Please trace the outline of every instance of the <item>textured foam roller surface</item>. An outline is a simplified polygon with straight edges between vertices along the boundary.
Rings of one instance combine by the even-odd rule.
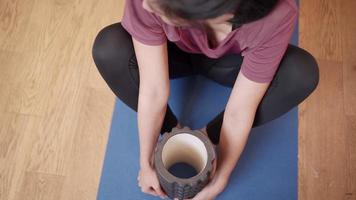
[[[296,107],[280,117],[266,124],[252,129],[245,148],[225,190],[218,196],[217,200],[241,199],[246,200],[297,200],[297,187],[298,117],[298,108]],[[139,168],[139,149],[137,127],[137,114],[117,99],[114,110],[111,129],[107,146],[97,198],[101,200],[152,200],[160,198],[142,193],[137,183],[137,175]],[[201,76],[171,80],[171,95],[169,101],[172,109],[182,123],[193,129],[202,127],[225,107],[231,89],[219,85]],[[298,44],[297,27],[291,43]]]
[[[208,180],[213,171],[213,162],[216,157],[216,152],[213,145],[210,140],[205,134],[198,130],[192,130],[188,127],[179,128],[175,127],[171,132],[166,132],[161,138],[158,143],[155,150],[154,164],[161,186],[170,198],[177,198],[180,200],[192,198],[208,184]],[[185,178],[181,178],[170,172],[168,170],[174,163],[183,163],[181,162],[189,164],[195,168],[199,173],[194,176]],[[181,168],[183,173],[186,169]]]

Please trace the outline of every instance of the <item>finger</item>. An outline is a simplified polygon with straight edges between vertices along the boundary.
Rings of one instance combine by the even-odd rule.
[[[145,193],[150,194],[154,196],[158,196],[158,194],[151,188],[149,189],[144,191]]]
[[[161,196],[164,196],[164,193],[159,186],[154,188],[156,189],[155,190],[157,193],[158,194]]]
[[[156,187],[154,188],[156,192],[159,196],[164,197],[162,198],[166,197],[166,195],[162,190],[159,185],[158,187]]]
[[[156,196],[157,196],[157,194],[153,188],[151,187],[141,187],[141,191],[144,193],[150,194]]]
[[[153,169],[154,167],[154,154],[153,154],[150,159],[150,164],[152,167]]]
[[[209,180],[211,180],[214,176],[216,171],[217,165],[216,160],[215,158],[213,162],[213,166],[212,173],[210,175]]]
[[[207,191],[207,187],[206,185],[204,189],[199,192],[192,198],[190,199],[193,200],[208,200],[206,196]]]
[[[154,196],[158,196],[155,192],[151,191],[148,191],[145,193],[150,194]]]
[[[167,193],[161,188],[161,189],[163,193],[166,198],[168,197]]]

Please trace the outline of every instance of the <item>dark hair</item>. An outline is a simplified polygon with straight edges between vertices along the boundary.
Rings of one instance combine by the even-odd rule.
[[[163,13],[166,16],[171,19],[178,21],[185,22],[189,24],[193,24],[209,18],[214,18],[226,13],[230,13],[234,14],[234,17],[227,21],[234,25],[234,27],[238,27],[242,25],[250,22],[255,21],[264,17],[275,7],[279,0],[149,0],[149,4],[157,4],[159,8]]]

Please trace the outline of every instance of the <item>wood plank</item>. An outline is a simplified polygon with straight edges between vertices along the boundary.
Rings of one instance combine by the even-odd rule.
[[[79,121],[80,126],[77,127],[75,137],[73,143],[76,144],[72,149],[70,159],[67,163],[70,163],[64,186],[62,199],[65,200],[90,199],[94,199],[97,193],[101,175],[104,159],[106,147],[108,140],[108,135],[110,128],[110,123],[106,120],[112,118],[112,113],[114,105],[114,97],[111,91],[104,89],[98,89],[86,87],[87,93],[86,100],[80,112]]]
[[[301,2],[300,35],[300,46],[306,49],[319,60],[321,76],[319,87],[311,97],[300,105],[299,124],[299,154],[299,199],[356,199],[356,179],[355,175],[356,155],[355,126],[356,120],[355,113],[356,91],[356,62],[353,51],[356,47],[355,26],[356,13],[354,11],[356,1],[348,0],[310,0]]]
[[[19,114],[13,113],[0,113],[0,117],[1,121],[0,126],[0,200],[10,200],[14,199],[15,194],[19,191],[24,174],[24,170],[25,163],[27,159],[31,159],[28,155],[29,150],[32,148],[31,137],[34,132],[39,129],[41,118],[33,116]]]
[[[22,52],[24,45],[23,45],[26,41],[24,34],[26,34],[29,24],[31,15],[33,11],[34,0],[1,0],[0,3],[0,50],[13,51]]]
[[[22,36],[26,41],[22,44],[18,44],[24,54],[24,59],[16,64],[18,71],[15,78],[17,82],[12,88],[6,111],[41,116],[50,114],[60,103],[64,99],[75,98],[72,93],[81,88],[81,84],[86,84],[89,71],[95,67],[91,55],[91,50],[94,39],[98,31],[104,26],[118,21],[113,21],[114,16],[119,19],[120,13],[114,15],[123,3],[123,1],[112,1],[110,2],[96,4],[85,1],[75,1],[71,3],[65,2],[61,3],[48,1],[37,1],[33,2],[33,13],[30,17],[28,28],[24,31]],[[108,15],[100,16],[92,15],[91,11],[102,13],[107,13],[110,9],[113,15]],[[103,81],[94,83],[98,85],[105,85]]]
[[[351,132],[347,130],[346,119],[343,110],[343,98],[342,63],[322,60],[318,60],[320,68],[320,84],[313,94],[305,101],[300,106],[299,117],[299,170],[299,193],[300,199],[306,200],[323,199],[343,199],[350,191],[347,190],[347,180],[351,181],[349,175],[350,173],[348,152],[347,148],[351,148],[348,140],[350,136]]]
[[[356,1],[344,1],[344,2],[340,4],[340,13],[342,13],[340,21],[340,28],[343,35],[343,56],[344,60],[343,71],[344,93],[344,102],[345,106],[344,112],[348,115],[352,115],[356,116],[356,55],[355,51],[356,45],[356,16],[355,11],[356,5]]]
[[[117,22],[121,15],[124,1],[111,0],[106,2],[77,0],[73,1],[47,1],[35,0],[15,1],[6,0],[0,2],[0,59],[2,72],[0,76],[0,97],[1,128],[8,134],[7,130],[13,126],[19,129],[25,137],[21,140],[13,135],[2,138],[2,152],[7,152],[0,168],[1,185],[0,200],[27,199],[58,199],[64,195],[68,199],[95,199],[104,155],[106,141],[109,131],[114,100],[114,96],[97,71],[91,56],[91,48],[97,32],[104,26]],[[6,122],[13,120],[12,115],[24,117],[29,120],[29,125],[23,121],[13,124]],[[40,190],[41,185],[36,185],[41,179],[48,181],[49,185]],[[53,191],[52,189],[67,183],[64,191]],[[88,88],[98,88],[93,92],[88,93]],[[18,144],[20,148],[16,151],[13,144]],[[84,143],[83,136],[88,139]],[[10,155],[18,155],[16,159]],[[21,128],[27,127],[26,131]],[[92,149],[88,150],[89,145]],[[31,187],[32,182],[35,186]],[[10,162],[12,157],[14,161]],[[25,178],[25,169],[27,173]]]
[[[340,20],[341,13],[339,13],[339,9],[340,3],[338,0],[301,0],[300,5],[300,21],[299,25],[300,29],[299,36],[299,45],[307,50],[312,53],[315,57],[326,60],[337,61],[342,61],[343,56],[342,53],[342,40],[343,34],[340,30],[338,24]]]
[[[347,127],[346,131],[347,129],[348,136],[347,140],[348,144],[346,147],[346,154],[347,158],[346,160],[347,164],[346,168],[349,173],[350,174],[347,174],[348,178],[346,179],[347,185],[347,194],[345,195],[345,199],[350,200],[348,199],[352,200],[356,199],[356,147],[356,116],[347,116],[347,121],[346,119]]]
[[[34,172],[25,172],[23,183],[15,199],[18,200],[22,200],[26,199],[31,200],[51,200],[60,199],[62,192],[64,178],[65,177],[56,175]]]
[[[15,67],[19,64],[18,62],[23,59],[23,55],[19,53],[15,52],[7,51],[0,50],[0,59],[1,63],[0,68],[1,71],[0,76],[0,113],[4,113],[7,109],[8,101],[9,103],[10,94],[13,89],[13,86],[16,79],[13,77],[16,77],[17,68]]]

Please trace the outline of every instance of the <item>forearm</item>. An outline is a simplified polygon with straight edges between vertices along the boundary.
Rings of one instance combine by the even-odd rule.
[[[140,94],[139,96],[137,116],[138,122],[138,126],[140,149],[140,165],[142,169],[149,166],[152,164],[151,161],[153,151],[156,145],[157,141],[163,122],[167,107],[167,101],[161,97],[155,95],[147,94]]]
[[[255,117],[257,109],[263,97],[267,90],[270,83],[257,83],[246,78],[243,73],[239,73],[226,106],[220,133],[220,138],[217,150],[217,165],[215,173],[206,192],[201,194],[202,197],[208,196],[213,198],[223,191],[227,184],[231,174],[234,169],[247,142]]]
[[[216,176],[220,178],[216,179],[227,183],[230,176],[236,165],[245,146],[252,126],[252,122],[248,121],[240,121],[235,117],[230,116],[225,114],[223,123],[221,128],[220,139],[218,149],[218,164],[219,168],[217,169]]]

